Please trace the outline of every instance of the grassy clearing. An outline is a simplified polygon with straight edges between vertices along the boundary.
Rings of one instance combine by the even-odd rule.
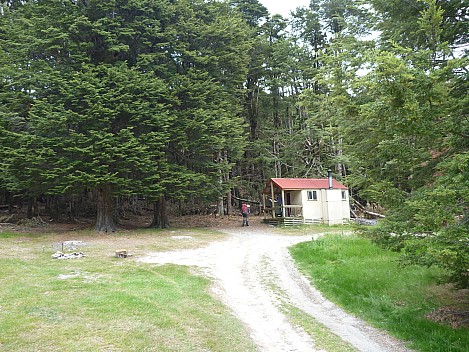
[[[193,248],[222,237],[220,233],[201,231],[156,231],[145,230],[137,232],[124,232],[114,235],[97,235],[90,231],[56,234],[34,234],[0,233],[0,351],[216,351],[254,351],[255,349],[244,328],[223,305],[208,293],[209,281],[191,274],[188,268],[170,265],[156,266],[137,262],[133,259],[148,250]],[[86,253],[85,259],[54,260],[49,256],[67,240],[83,241],[77,249]],[[123,248],[134,254],[134,258],[118,259],[113,257],[114,251]]]
[[[378,327],[387,330],[397,337],[409,342],[409,347],[422,351],[469,351],[469,330],[464,328],[456,329],[430,321],[425,316],[438,307],[452,304],[451,291],[444,295],[438,292],[442,288],[437,286],[437,281],[442,272],[435,268],[409,267],[399,267],[397,260],[398,254],[380,249],[368,240],[351,236],[330,235],[318,240],[299,244],[291,249],[291,253],[303,271],[312,278],[313,283],[328,298],[356,315],[361,317]]]

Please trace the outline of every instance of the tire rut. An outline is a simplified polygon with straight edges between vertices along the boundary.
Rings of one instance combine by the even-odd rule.
[[[297,243],[311,240],[311,236],[285,236],[269,233],[268,229],[254,228],[237,228],[222,230],[230,236],[227,240],[215,243],[203,248],[191,250],[154,253],[140,260],[149,263],[165,264],[169,263],[200,267],[214,282],[213,291],[249,329],[252,338],[260,351],[275,352],[318,352],[313,339],[302,328],[292,325],[282,311],[282,303],[288,303],[309,315],[359,351],[368,352],[397,352],[408,351],[401,342],[349,315],[322,296],[296,268],[287,249]]]

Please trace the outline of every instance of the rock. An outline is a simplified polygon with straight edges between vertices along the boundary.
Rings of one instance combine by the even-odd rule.
[[[55,253],[51,255],[52,259],[57,259],[65,255],[63,254],[65,253],[58,251]]]
[[[72,259],[81,258],[85,256],[83,252],[74,252],[69,254],[65,254],[62,252],[58,251],[52,255],[52,259]]]
[[[376,226],[378,224],[378,220],[374,219],[368,219],[360,218],[356,218],[355,220],[357,224],[361,225],[370,226]]]

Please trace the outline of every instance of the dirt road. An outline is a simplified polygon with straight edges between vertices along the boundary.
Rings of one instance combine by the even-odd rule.
[[[305,352],[321,350],[315,346],[314,337],[310,336],[302,329],[290,323],[282,309],[286,304],[296,307],[325,326],[342,340],[353,346],[358,351],[378,352],[383,351],[407,351],[401,343],[349,315],[326,299],[300,274],[293,264],[287,248],[297,243],[311,240],[311,236],[288,236],[273,234],[268,227],[242,227],[222,230],[230,235],[228,240],[214,243],[204,248],[182,251],[155,253],[140,260],[144,262],[162,264],[171,263],[197,267],[214,281],[213,291],[226,305],[230,307],[236,316],[247,325],[253,339],[260,351],[276,352],[291,351]]]

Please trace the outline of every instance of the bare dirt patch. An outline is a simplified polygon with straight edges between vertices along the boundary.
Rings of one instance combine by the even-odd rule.
[[[10,231],[18,232],[41,233],[51,233],[88,230],[92,231],[94,227],[94,223],[89,219],[76,219],[72,222],[56,222],[45,217],[41,218],[37,217],[32,219],[17,219],[16,217],[11,221],[5,221],[13,218],[13,214],[10,218],[0,217],[0,233]],[[233,215],[220,217],[216,215],[187,215],[185,216],[171,216],[169,221],[171,228],[224,228],[236,226],[242,222],[241,215]],[[117,233],[132,230],[149,228],[153,217],[147,215],[140,216],[130,216],[120,220]],[[255,217],[254,223],[260,223],[260,217]]]
[[[426,315],[427,318],[431,320],[442,324],[451,326],[453,328],[469,328],[469,289],[457,290],[453,288],[450,284],[432,288],[433,295],[440,297],[444,297],[446,301],[450,297],[451,304],[439,308]]]
[[[447,325],[449,325],[453,328],[469,328],[469,304],[465,304],[465,306],[452,306],[442,307],[438,309],[427,315],[427,318],[433,321]]]

